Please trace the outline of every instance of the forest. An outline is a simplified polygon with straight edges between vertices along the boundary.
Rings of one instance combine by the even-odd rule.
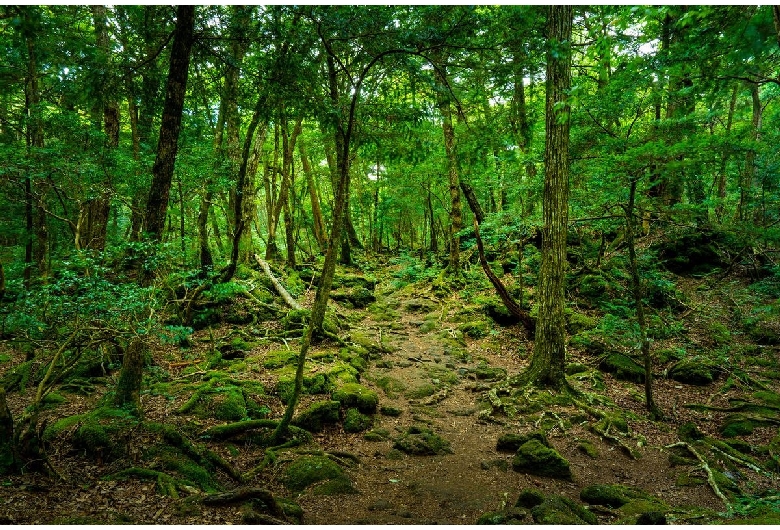
[[[779,524],[780,507],[780,6],[671,5],[329,6],[0,5],[0,289],[0,524]]]

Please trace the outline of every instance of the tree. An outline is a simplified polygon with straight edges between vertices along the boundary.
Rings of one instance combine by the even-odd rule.
[[[153,178],[146,205],[145,231],[152,241],[159,242],[162,238],[162,234],[166,217],[171,184],[175,165],[178,143],[187,84],[190,55],[194,36],[195,6],[179,6],[177,10],[176,27],[174,33],[166,91],[156,159],[152,171]]]
[[[567,386],[565,375],[565,362],[566,346],[564,308],[565,299],[566,241],[568,224],[569,174],[569,149],[570,109],[567,93],[571,85],[571,42],[573,10],[571,6],[551,6],[547,23],[548,49],[547,54],[546,103],[545,177],[543,200],[542,259],[537,293],[538,313],[534,349],[530,365],[523,377],[529,382],[543,386],[561,389]]]

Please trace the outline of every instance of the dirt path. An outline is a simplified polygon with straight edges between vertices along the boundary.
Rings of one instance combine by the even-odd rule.
[[[531,487],[579,500],[579,491],[585,486],[596,483],[618,483],[637,486],[675,506],[685,505],[718,506],[719,500],[705,488],[675,488],[677,472],[669,466],[668,455],[650,443],[640,460],[633,460],[585,429],[585,425],[576,425],[565,432],[549,432],[551,444],[570,461],[574,476],[573,481],[537,477],[511,470],[512,455],[496,451],[496,442],[501,434],[526,432],[535,429],[525,418],[482,419],[480,408],[486,384],[474,378],[478,367],[502,368],[510,374],[518,373],[526,365],[519,352],[528,352],[528,343],[514,330],[502,329],[497,337],[467,342],[467,355],[449,350],[440,339],[441,333],[452,333],[446,322],[434,331],[422,332],[420,315],[403,313],[391,336],[395,350],[374,361],[363,376],[363,383],[379,392],[381,405],[396,407],[403,412],[397,417],[377,416],[375,428],[388,430],[392,439],[412,425],[424,425],[451,442],[452,454],[432,456],[411,456],[393,449],[393,441],[367,441],[360,435],[346,435],[335,428],[317,439],[325,450],[347,451],[359,456],[361,464],[349,472],[359,494],[330,497],[304,494],[297,500],[305,511],[305,524],[474,524],[482,513],[513,505],[522,489]],[[589,440],[597,449],[600,455],[594,459],[577,449],[579,440]],[[430,396],[414,397],[426,385],[441,388]],[[604,523],[616,518],[608,512],[600,514]],[[381,329],[381,323],[365,322],[364,326]],[[659,444],[666,440],[664,433],[659,433]],[[451,384],[441,381],[448,376]]]

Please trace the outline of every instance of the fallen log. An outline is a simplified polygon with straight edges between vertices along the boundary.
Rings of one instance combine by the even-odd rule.
[[[268,263],[256,254],[253,256],[257,262],[261,267],[270,280],[277,292],[290,307],[297,310],[304,309],[290,294],[273,274]]]

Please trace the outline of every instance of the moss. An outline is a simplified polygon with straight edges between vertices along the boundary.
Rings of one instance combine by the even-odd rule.
[[[262,363],[264,368],[271,369],[280,368],[295,363],[298,356],[297,352],[289,350],[271,350],[264,355]]]
[[[490,324],[486,321],[482,320],[475,320],[477,321],[466,322],[457,327],[463,334],[474,339],[479,339],[488,336],[491,330]]]
[[[727,327],[721,322],[714,321],[709,323],[708,328],[708,337],[718,346],[729,344],[731,341],[731,333]]]
[[[603,371],[614,374],[617,379],[639,383],[643,383],[645,377],[644,368],[629,357],[619,353],[613,352],[607,354],[599,364],[599,368]]]
[[[364,308],[377,300],[373,292],[363,287],[353,287],[351,288],[343,288],[335,290],[330,295],[333,300],[343,303],[348,307],[359,309]]]
[[[355,407],[363,412],[373,412],[376,410],[379,400],[376,392],[356,383],[348,383],[335,390],[332,394],[332,399],[341,403],[342,407]]]
[[[405,397],[409,399],[420,399],[431,396],[436,393],[437,389],[433,384],[429,383],[424,383],[409,390],[405,393]]]
[[[687,354],[685,348],[667,348],[658,350],[655,354],[657,361],[661,364],[665,364],[671,361],[678,361],[684,358]]]
[[[336,424],[339,420],[339,416],[340,402],[329,400],[316,402],[312,404],[293,420],[293,424],[312,432],[321,432],[326,424]]]
[[[730,414],[724,419],[720,429],[722,435],[729,438],[737,436],[744,436],[752,434],[755,428],[760,423],[757,423],[755,418],[751,418],[739,413],[733,413],[735,414]]]
[[[554,449],[546,446],[536,439],[531,439],[523,444],[518,450],[513,460],[512,465],[514,470],[520,472],[524,472],[535,475],[566,479],[571,479],[572,475],[568,461],[564,458]]]
[[[629,427],[626,418],[618,413],[605,413],[607,414],[595,424],[594,429],[597,432],[617,431],[623,434],[629,434]]]
[[[567,375],[573,375],[588,372],[590,368],[586,365],[581,363],[569,363],[566,367],[565,371]]]
[[[346,475],[339,465],[327,457],[321,456],[304,456],[296,460],[286,467],[282,475],[282,482],[290,491],[302,491],[311,485],[329,479],[344,478]]]
[[[479,517],[476,522],[477,525],[497,525],[520,524],[527,524],[528,514],[524,510],[518,509],[507,509],[507,510],[496,512],[486,512]]]
[[[681,440],[688,442],[704,439],[705,436],[698,428],[693,422],[687,422],[679,427],[677,431],[678,435]]]
[[[316,372],[312,372],[314,365],[307,365],[303,375],[303,381],[301,391],[304,394],[324,394],[330,391],[333,387],[324,373]],[[292,397],[294,391],[295,381],[295,370],[291,367],[287,367],[281,371],[276,386],[276,391],[283,403],[287,404]]]
[[[712,383],[716,378],[718,371],[718,367],[712,360],[699,356],[694,356],[677,362],[669,370],[668,377],[676,381],[687,384],[698,385],[706,385]]]
[[[660,500],[655,498],[638,498],[632,500],[620,507],[619,512],[626,516],[639,516],[643,514],[659,513],[664,513],[669,510],[669,507]]]
[[[570,334],[575,335],[581,332],[594,329],[598,324],[598,319],[594,318],[582,313],[574,312],[567,315],[567,321],[566,326],[567,330]]]
[[[535,523],[545,525],[574,524],[599,524],[596,516],[577,503],[565,497],[557,495],[552,495],[544,499],[542,503],[532,508],[531,513]]]
[[[164,471],[171,472],[175,472],[185,480],[196,485],[202,490],[209,493],[216,492],[219,488],[218,484],[214,481],[214,475],[213,470],[208,470],[178,453],[173,454],[169,451],[164,453],[159,457]]]
[[[636,499],[653,499],[650,495],[638,489],[616,484],[595,484],[582,489],[580,493],[580,498],[587,503],[592,504],[606,506],[613,508],[619,508]]]
[[[687,473],[681,473],[677,478],[675,484],[676,487],[694,487],[702,485],[707,482],[702,478],[692,476]]]
[[[49,442],[54,440],[60,438],[62,434],[83,420],[88,415],[76,415],[63,418],[59,420],[45,429],[42,437],[43,441]]]
[[[516,452],[524,444],[530,440],[536,440],[548,448],[550,445],[544,433],[540,431],[532,431],[532,432],[520,434],[512,433],[506,433],[500,436],[499,437],[496,446],[496,450],[503,452]]]
[[[519,496],[515,504],[516,507],[528,508],[530,509],[543,503],[545,497],[541,490],[534,488],[526,488],[520,492]]]
[[[359,492],[354,486],[352,482],[348,477],[345,476],[329,480],[326,482],[315,486],[312,490],[312,494],[327,496],[349,494],[358,494]]]
[[[408,454],[417,455],[438,455],[452,453],[450,442],[440,436],[427,428],[418,426],[411,426],[400,437],[395,440],[393,447]]]
[[[299,504],[289,499],[283,498],[276,498],[277,502],[283,514],[287,517],[291,519],[299,524],[301,524],[303,516],[303,510]]]
[[[406,389],[406,385],[399,380],[390,376],[379,376],[374,382],[387,396],[391,398],[395,396],[397,393],[402,392]]]
[[[89,453],[98,453],[111,447],[111,441],[108,433],[105,428],[99,423],[90,421],[82,425],[75,433],[73,437],[74,446],[85,449]]]
[[[209,406],[213,412],[213,418],[224,421],[238,421],[247,417],[247,411],[246,402],[242,391],[237,388],[233,387],[228,389],[224,392],[212,394],[210,401]]]
[[[589,441],[585,440],[580,440],[577,445],[577,449],[582,453],[590,457],[595,459],[599,456],[599,452],[595,445]]]
[[[352,433],[361,432],[370,428],[373,423],[372,418],[362,413],[357,408],[351,408],[346,411],[343,426],[345,432]]]
[[[380,428],[376,428],[364,434],[364,439],[367,441],[384,441],[389,439],[390,433],[387,429]]]
[[[380,408],[380,413],[385,416],[394,417],[398,417],[403,413],[402,409],[389,405],[385,405]]]
[[[475,377],[479,380],[496,381],[505,379],[507,375],[507,371],[505,369],[498,367],[492,367],[484,363],[480,363],[473,371]]]
[[[346,363],[340,360],[335,362],[328,368],[327,375],[328,380],[332,385],[337,386],[349,383],[358,383],[360,370],[350,363]]]

